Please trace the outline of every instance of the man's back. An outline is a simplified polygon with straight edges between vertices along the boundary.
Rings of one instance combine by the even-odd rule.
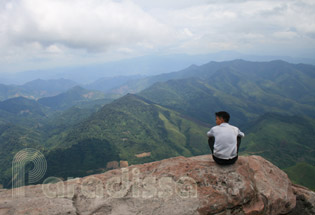
[[[231,159],[236,157],[237,155],[237,137],[239,136],[244,137],[244,133],[239,130],[238,128],[227,123],[220,123],[222,124],[212,127],[211,129],[207,134],[208,137],[214,137],[215,139],[213,154],[216,157],[222,159]]]

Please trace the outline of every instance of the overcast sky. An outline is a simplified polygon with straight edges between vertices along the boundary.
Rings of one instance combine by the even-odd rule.
[[[226,50],[232,50],[247,53],[267,55],[280,55],[308,57],[313,58],[315,54],[315,0],[272,0],[268,1],[224,0],[160,0],[156,1],[144,0],[0,0],[0,72],[10,71],[8,72],[72,65],[77,65],[96,62],[102,62],[142,55],[184,53],[188,54],[211,53]]]

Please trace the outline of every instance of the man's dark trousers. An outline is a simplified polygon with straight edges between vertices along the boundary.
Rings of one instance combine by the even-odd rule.
[[[225,165],[234,164],[238,158],[238,154],[235,158],[229,159],[222,159],[218,158],[213,155],[214,146],[215,138],[213,137],[209,137],[208,142],[210,148],[212,152],[213,160],[214,158],[215,162],[221,165]],[[238,153],[241,142],[241,138],[239,135],[237,138],[237,155]]]

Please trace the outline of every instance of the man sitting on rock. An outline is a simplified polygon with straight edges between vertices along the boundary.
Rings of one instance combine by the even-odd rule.
[[[230,114],[224,111],[220,111],[215,113],[217,126],[212,127],[207,133],[208,138],[209,137],[208,141],[212,154],[214,161],[221,165],[234,164],[238,158],[238,151],[240,146],[241,138],[245,136],[243,132],[242,132],[236,127],[229,124]]]

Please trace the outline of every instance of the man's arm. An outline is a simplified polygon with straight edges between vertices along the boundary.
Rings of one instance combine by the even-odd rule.
[[[209,137],[213,137],[214,136],[212,127],[207,133],[208,138]]]
[[[246,135],[238,129],[238,136],[243,137]]]

